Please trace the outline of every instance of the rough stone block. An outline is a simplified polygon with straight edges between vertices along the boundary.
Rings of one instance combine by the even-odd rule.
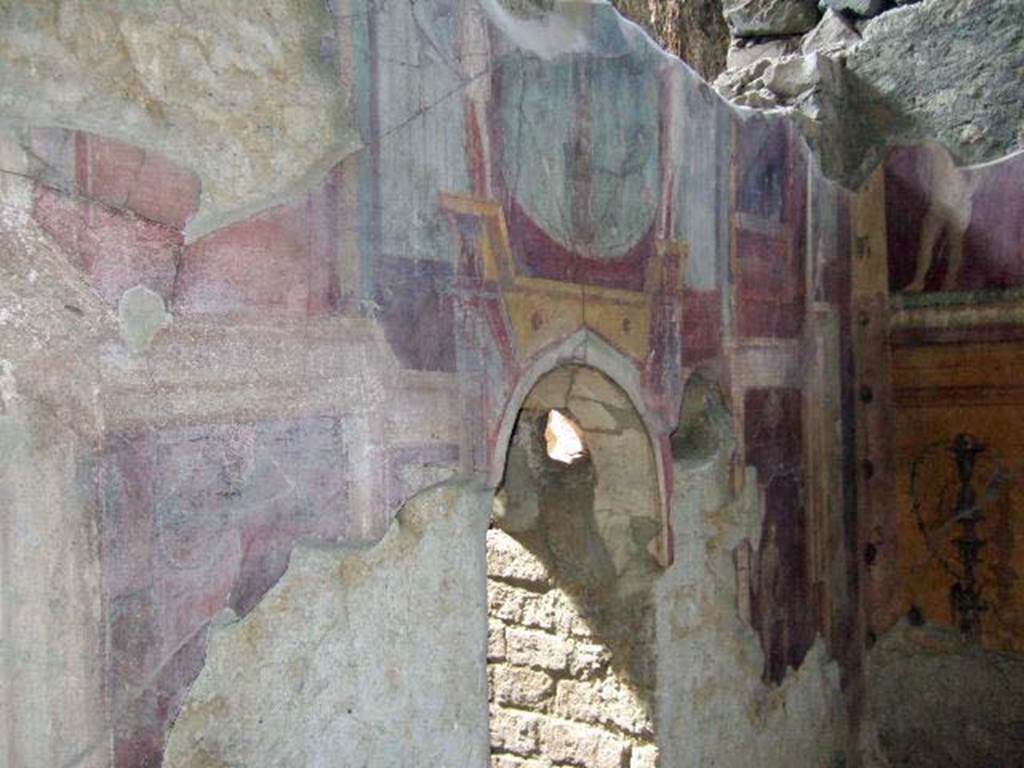
[[[587,768],[627,768],[629,756],[629,742],[604,731],[586,726],[568,722],[548,720],[540,726],[540,740],[544,754],[556,762],[562,762]]]
[[[650,705],[640,695],[615,678],[591,681],[563,680],[558,684],[553,711],[558,717],[598,725],[613,725],[632,734],[646,736],[654,731],[649,713]]]
[[[826,12],[818,26],[804,37],[801,46],[801,51],[805,54],[816,52],[827,54],[838,52],[855,44],[860,41],[861,37],[852,23],[845,17],[830,8]]]
[[[799,35],[781,38],[773,38],[762,41],[753,42],[745,39],[734,40],[727,53],[727,65],[730,70],[736,70],[741,69],[763,59],[774,59],[794,52],[799,49],[802,39]]]
[[[532,593],[500,582],[489,580],[487,587],[489,616],[511,623],[519,623],[522,619],[525,604],[536,596]]]
[[[564,592],[558,589],[552,589],[538,597],[524,602],[521,621],[525,626],[543,629],[563,635],[568,634],[577,615],[576,609],[571,600]]]
[[[845,11],[852,12],[863,17],[868,17],[876,15],[884,8],[885,4],[884,0],[821,0],[820,6],[838,11]]]
[[[765,85],[774,93],[783,98],[791,99],[815,88],[838,89],[838,82],[840,75],[834,62],[826,57],[816,53],[805,56],[795,56],[782,59],[772,64],[764,74]]]
[[[493,667],[492,687],[495,703],[518,707],[534,709],[538,708],[551,698],[555,689],[554,680],[545,672],[529,668],[502,664]]]
[[[552,764],[548,761],[543,759],[534,759],[524,758],[512,755],[500,754],[495,754],[491,756],[491,768],[551,768]]]
[[[537,751],[539,743],[539,725],[541,721],[540,716],[527,713],[517,712],[494,707],[491,712],[490,725],[491,747],[520,755],[529,756]]]
[[[657,768],[657,761],[658,753],[657,748],[653,745],[634,745],[629,764],[630,768]]]
[[[610,651],[600,644],[583,642],[576,642],[573,646],[569,662],[569,671],[572,676],[579,679],[587,679],[598,675],[606,668],[611,657]]]
[[[820,18],[815,0],[725,0],[723,7],[725,17],[733,37],[744,37],[774,36],[800,34],[812,29]]]
[[[518,628],[510,628],[506,630],[507,653],[508,659],[512,664],[537,667],[553,671],[561,671],[567,668],[571,645],[565,638],[543,632]]]
[[[500,661],[505,659],[506,654],[505,627],[499,620],[489,619],[488,646],[488,661]]]
[[[490,529],[487,534],[487,567],[488,577],[540,585],[545,585],[549,583],[548,571],[543,562],[515,539],[499,529]]]
[[[995,158],[1020,146],[1018,136],[1024,117],[1024,101],[1020,97],[1020,69],[1022,62],[1020,38],[1021,6],[1018,0],[992,0],[968,3],[957,0],[931,0],[880,14],[859,29],[864,39],[849,55],[846,66],[852,82],[872,85],[863,99],[852,97],[846,108],[858,112],[858,132],[872,137],[872,147],[924,138],[942,143],[967,164]],[[850,142],[848,161],[858,162],[864,155],[864,142]]]

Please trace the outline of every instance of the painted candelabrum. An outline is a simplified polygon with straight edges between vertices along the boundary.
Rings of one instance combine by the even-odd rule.
[[[988,542],[983,536],[982,528],[986,518],[985,509],[1003,495],[1008,477],[1002,468],[996,464],[982,441],[967,433],[958,433],[951,442],[929,446],[912,462],[910,475],[912,508],[917,527],[927,543],[929,558],[938,563],[952,580],[948,593],[952,621],[966,639],[977,640],[981,637],[983,616],[992,608],[985,596],[984,560],[982,554]]]

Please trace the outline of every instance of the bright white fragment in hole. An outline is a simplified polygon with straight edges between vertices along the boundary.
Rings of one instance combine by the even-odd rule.
[[[569,465],[583,456],[585,451],[581,436],[576,426],[572,421],[557,410],[549,410],[545,434],[547,455],[552,459]]]

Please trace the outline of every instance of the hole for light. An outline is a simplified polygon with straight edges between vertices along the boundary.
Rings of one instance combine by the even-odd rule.
[[[550,410],[548,414],[545,436],[547,455],[552,459],[565,464],[571,464],[582,457],[585,451],[581,434],[576,424],[570,419],[557,410]]]

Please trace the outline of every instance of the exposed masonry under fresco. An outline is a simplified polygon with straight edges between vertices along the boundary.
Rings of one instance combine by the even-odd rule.
[[[491,708],[492,768],[514,768],[525,764],[517,758],[534,759],[525,765],[534,768],[550,765],[595,768],[654,768],[656,761],[651,685],[641,690],[623,671],[622,636],[611,642],[592,626],[613,627],[599,597],[578,591],[573,594],[554,584],[543,562],[501,529],[488,531],[489,676]],[[653,632],[648,605],[636,603],[633,618],[617,612],[622,633]],[[632,635],[631,640],[644,646],[636,651],[653,653],[653,636]],[[593,615],[604,609],[606,615],[595,621]]]
[[[494,768],[512,768],[520,757],[532,759],[530,766],[584,766],[588,768],[647,768],[655,765],[654,702],[656,687],[654,621],[651,588],[659,568],[650,551],[658,531],[658,484],[647,432],[625,393],[596,370],[570,365],[543,376],[524,403],[511,438],[504,483],[495,502],[495,527],[488,532],[487,554],[490,631],[488,653],[491,708],[491,740]],[[581,437],[584,454],[568,464],[554,460],[545,441],[545,426],[552,410],[565,415]]]

